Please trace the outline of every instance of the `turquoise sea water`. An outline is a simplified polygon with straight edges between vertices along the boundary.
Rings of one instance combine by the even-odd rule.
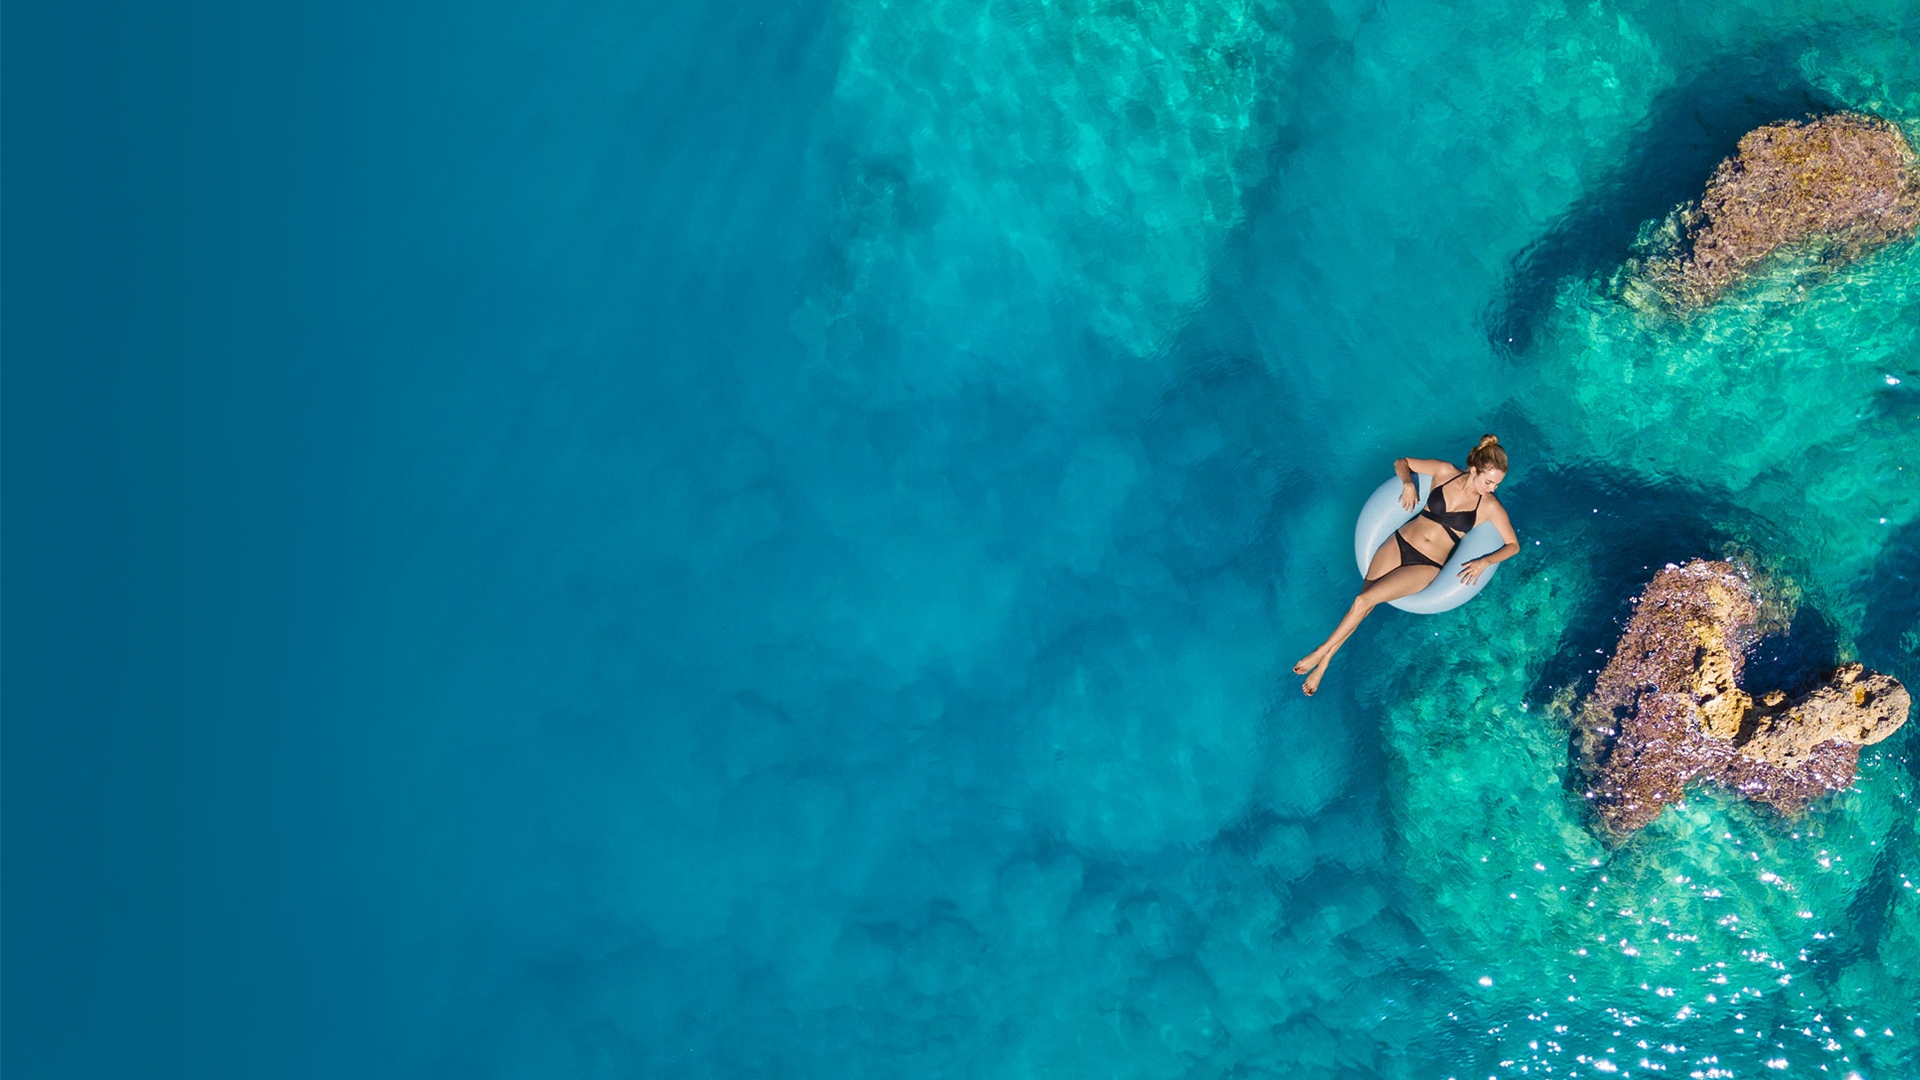
[[[1704,792],[1617,850],[1589,832],[1567,778],[1567,705],[1610,649],[1626,602],[1664,562],[1740,550],[1796,590],[1792,633],[1762,645],[1753,672],[1787,681],[1844,657],[1920,685],[1920,245],[1900,245],[1829,276],[1787,263],[1683,326],[1634,310],[1606,287],[1642,227],[1688,197],[1752,126],[1845,106],[1893,118],[1920,141],[1920,17],[1902,0],[1811,3],[881,2],[624,5],[193,8],[166,18],[104,6],[10,13],[6,50],[6,1067],[13,1076],[1128,1077],[1910,1076],[1920,1072],[1920,763],[1913,726],[1863,754],[1859,783],[1791,823]],[[1325,634],[1353,591],[1351,517],[1397,455],[1459,458],[1495,430],[1515,461],[1503,494],[1526,546],[1472,605],[1444,616],[1376,615],[1308,702],[1287,668]]]

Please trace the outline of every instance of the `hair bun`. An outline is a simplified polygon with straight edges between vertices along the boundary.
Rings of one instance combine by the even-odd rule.
[[[1499,440],[1496,435],[1490,433],[1482,436],[1478,444],[1477,448],[1484,447],[1491,445],[1498,445]]]

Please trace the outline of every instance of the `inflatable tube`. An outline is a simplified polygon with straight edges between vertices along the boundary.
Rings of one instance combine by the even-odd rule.
[[[1392,606],[1415,614],[1431,614],[1453,609],[1475,596],[1492,578],[1498,565],[1487,567],[1473,586],[1461,583],[1456,575],[1465,562],[1499,550],[1506,543],[1491,522],[1479,523],[1460,540],[1435,581],[1419,593],[1389,601]],[[1355,542],[1356,559],[1363,579],[1375,553],[1399,528],[1418,515],[1399,505],[1402,483],[1396,475],[1377,488],[1363,506],[1356,525]],[[1420,503],[1424,505],[1429,495],[1432,477],[1415,473]]]

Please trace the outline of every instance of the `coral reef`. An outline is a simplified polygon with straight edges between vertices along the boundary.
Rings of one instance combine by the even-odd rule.
[[[1827,684],[1800,696],[1773,689],[1756,699],[1739,686],[1746,648],[1756,636],[1765,607],[1748,574],[1732,563],[1702,560],[1661,570],[1636,601],[1636,611],[1594,689],[1575,715],[1575,746],[1591,805],[1610,832],[1623,837],[1650,822],[1697,780],[1718,782],[1786,814],[1797,814],[1824,792],[1849,786],[1855,775],[1859,747],[1883,740],[1906,721],[1912,699],[1898,681],[1851,664],[1841,668]]]
[[[1751,131],[1740,140],[1736,153],[1716,167],[1698,204],[1681,205],[1664,225],[1659,252],[1630,266],[1626,291],[1631,299],[1650,291],[1661,303],[1683,312],[1711,304],[1776,252],[1795,250],[1813,254],[1829,266],[1845,264],[1890,243],[1912,237],[1920,226],[1920,160],[1898,126],[1883,119],[1856,113],[1839,113],[1806,121],[1772,124]]]

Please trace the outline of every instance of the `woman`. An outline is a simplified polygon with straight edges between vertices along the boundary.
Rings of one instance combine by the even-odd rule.
[[[1463,563],[1458,576],[1464,584],[1474,584],[1487,568],[1518,553],[1519,545],[1505,509],[1493,494],[1506,475],[1508,460],[1495,435],[1486,434],[1468,456],[1466,470],[1440,460],[1401,458],[1394,461],[1394,470],[1403,483],[1401,505],[1409,511],[1419,507],[1415,472],[1434,477],[1426,507],[1374,553],[1363,587],[1343,619],[1323,643],[1293,666],[1294,673],[1307,675],[1302,689],[1307,696],[1314,695],[1334,654],[1377,605],[1425,590],[1437,577],[1459,539],[1480,522],[1491,522],[1506,542],[1498,551]]]

